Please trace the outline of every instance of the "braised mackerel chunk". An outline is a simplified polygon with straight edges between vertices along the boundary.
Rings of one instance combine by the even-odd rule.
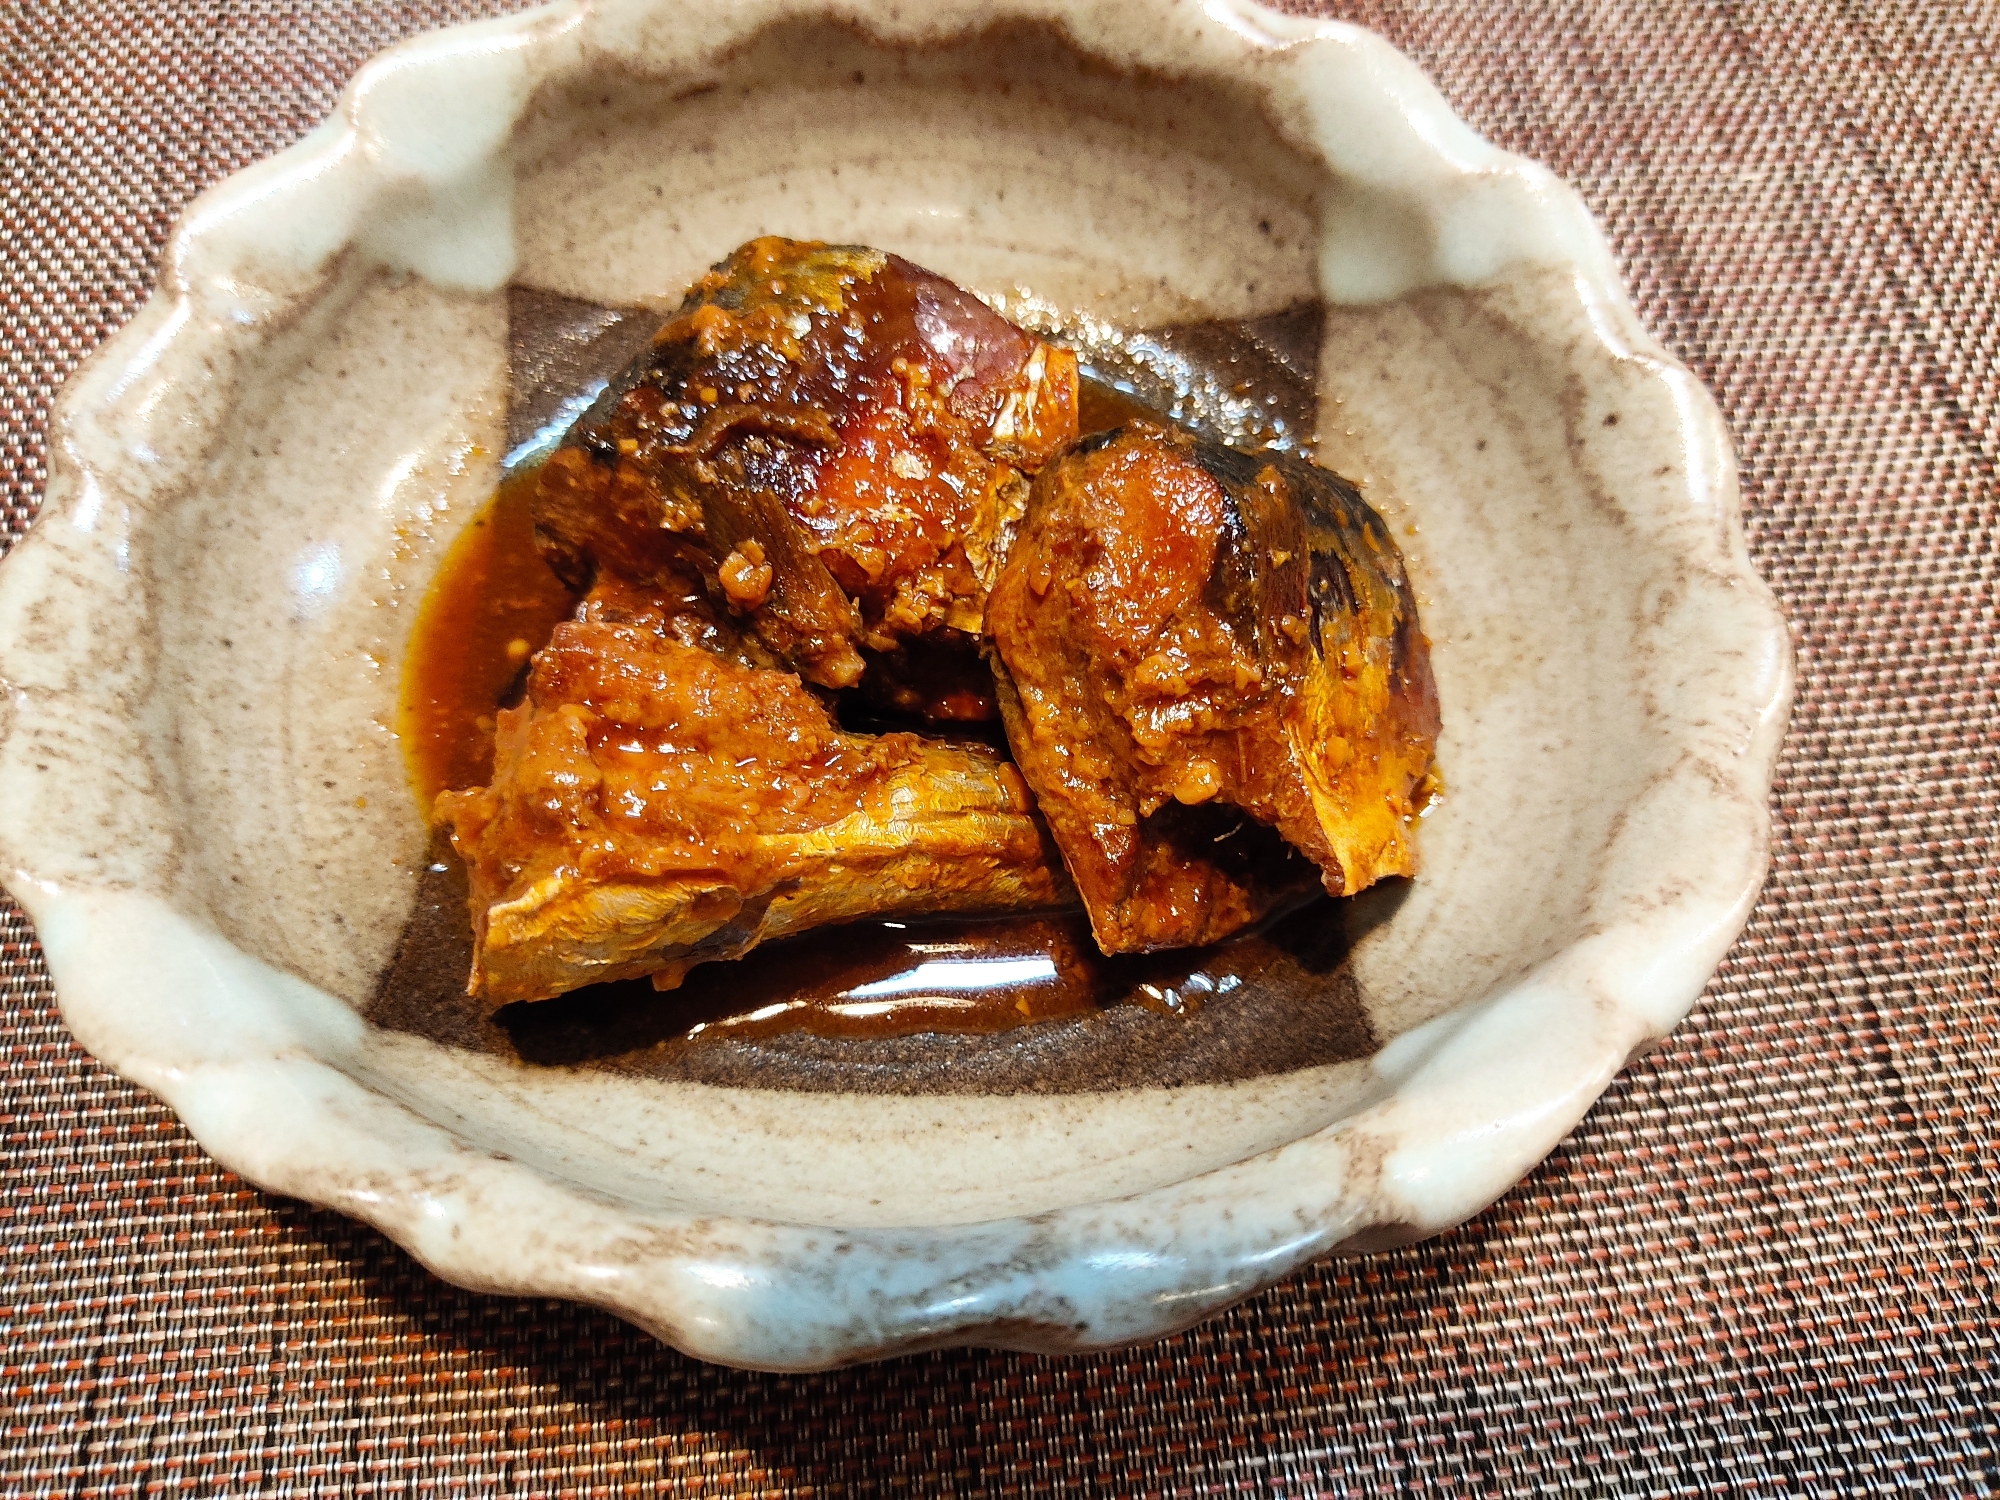
[[[1316,867],[1327,892],[1339,896],[1415,868],[1411,820],[1427,796],[1439,716],[1427,651],[1400,556],[1384,524],[1345,481],[1289,454],[1246,454],[1143,420],[1085,439],[1037,478],[1019,538],[991,593],[988,620],[1009,743],[1084,899],[1099,946],[1113,953],[1213,942],[1260,916],[1295,888],[1281,865],[1243,859],[1243,829],[1223,809],[1270,828]]]
[[[1030,337],[945,280],[882,251],[769,239],[750,241],[703,279],[645,352],[579,422],[545,470],[535,518],[554,568],[577,588],[608,572],[640,587],[697,576],[718,608],[743,618],[777,664],[831,690],[863,684],[890,705],[940,719],[991,717],[991,685],[975,657],[986,594],[1026,498],[1026,477],[1077,437],[1076,356]]]
[[[764,940],[838,922],[939,913],[998,915],[1082,904],[1106,954],[1213,943],[1319,888],[1340,896],[1414,869],[1413,820],[1428,795],[1439,711],[1410,587],[1390,533],[1349,484],[1300,458],[1232,450],[1146,418],[1080,440],[1076,357],[1030,336],[936,275],[876,250],[761,238],[720,263],[577,424],[542,470],[531,506],[536,547],[581,601],[529,662],[520,700],[497,714],[491,783],[438,795],[435,814],[467,866],[475,955],[468,990],[497,1006],[638,976],[671,990],[696,963],[739,957]],[[969,722],[999,719],[1010,754],[981,741]]]
[[[1050,909],[1070,895],[1017,770],[985,746],[941,743],[907,733],[856,735],[839,730],[825,702],[794,675],[749,664],[725,629],[705,631],[599,590],[534,659],[523,704],[500,714],[492,785],[437,799],[468,869],[476,951],[469,989],[494,1004],[549,997],[590,983],[650,976],[657,989],[673,988],[697,962],[737,957],[765,939],[864,916]]]

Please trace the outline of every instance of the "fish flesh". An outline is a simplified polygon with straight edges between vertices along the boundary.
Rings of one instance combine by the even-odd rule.
[[[834,921],[918,913],[1027,911],[1075,900],[1017,771],[992,748],[899,732],[865,736],[839,727],[832,696],[851,689],[879,706],[941,723],[994,717],[992,678],[978,651],[986,595],[1027,497],[1027,476],[1076,437],[1076,358],[1025,333],[946,280],[882,251],[767,238],[749,242],[716,267],[570,431],[542,470],[532,508],[539,550],[584,602],[532,661],[523,702],[499,715],[490,785],[440,796],[436,814],[467,866],[476,950],[468,988],[496,1005],[635,976],[671,989],[695,963],[739,956],[760,942]]]

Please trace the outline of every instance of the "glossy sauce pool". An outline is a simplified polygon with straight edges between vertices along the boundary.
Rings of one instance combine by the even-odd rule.
[[[591,987],[550,1001],[513,1006],[516,1040],[527,1051],[537,1030],[563,1016],[601,1019],[614,1031],[642,1014],[650,1046],[804,1033],[824,1038],[883,1039],[934,1033],[988,1034],[1135,1002],[1151,1010],[1188,1013],[1241,984],[1240,973],[1265,962],[1267,943],[1255,932],[1210,949],[1108,959],[1098,951],[1080,910],[1024,917],[854,923],[764,945],[741,960],[698,966],[675,992],[655,993],[643,981]],[[575,606],[575,597],[546,566],[535,546],[530,511],[538,468],[516,467],[452,546],[420,609],[402,679],[398,724],[414,788],[427,811],[440,791],[483,785],[491,776],[495,714],[519,698],[528,661]],[[426,1005],[484,1010],[478,1002],[448,1000],[454,983],[461,994],[472,948],[462,871],[442,839],[419,891],[418,910],[371,1014],[399,1029],[437,1030],[440,1018],[412,1015]],[[1135,416],[1159,416],[1159,407],[1099,379],[1084,380],[1079,423],[1084,432],[1103,430]]]
[[[530,655],[547,643],[556,624],[572,612],[577,598],[548,568],[534,545],[530,512],[539,466],[516,469],[455,540],[420,609],[402,681],[398,724],[413,785],[427,814],[439,792],[483,785],[491,778],[496,710],[517,693]]]

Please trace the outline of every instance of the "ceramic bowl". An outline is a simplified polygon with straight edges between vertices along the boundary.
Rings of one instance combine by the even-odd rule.
[[[367,65],[325,126],[198,199],[173,236],[153,300],[69,385],[55,412],[47,505],[0,571],[0,872],[38,926],[66,1018],[87,1049],[166,1100],[216,1159],[263,1187],[356,1214],[465,1286],[599,1303],[706,1359],[793,1370],[966,1341],[1047,1351],[1108,1346],[1179,1329],[1321,1256],[1408,1242],[1476,1214],[1553,1148],[1625,1063],[1683,1016],[1744,920],[1767,863],[1769,777],[1791,685],[1786,630],[1745,556],[1731,449],[1706,392],[1639,327],[1598,230],[1569,188],[1473,134],[1405,57],[1363,30],[1281,17],[1239,0],[583,1],[418,38]],[[1320,457],[1358,479],[1407,541],[1443,698],[1445,799],[1422,827],[1423,874],[1397,895],[1348,903],[1337,963],[1306,967],[1301,995],[1343,1007],[1343,1045],[1300,1054],[1252,1036],[1229,1066],[1129,1077],[1077,1062],[1124,1044],[1084,1029],[1032,1064],[796,1076],[678,1077],[494,1052],[369,1015],[415,908],[427,837],[393,729],[398,674],[416,603],[456,531],[490,494],[543,366],[589,345],[599,308],[666,308],[711,260],[759,232],[878,244],[1058,326],[1129,330],[1312,308]],[[531,348],[522,308],[568,309],[569,332]]]

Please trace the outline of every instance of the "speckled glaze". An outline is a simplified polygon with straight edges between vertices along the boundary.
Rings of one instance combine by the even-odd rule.
[[[1682,1017],[1745,918],[1767,862],[1766,794],[1791,685],[1786,632],[1743,549],[1732,455],[1708,395],[1639,326],[1581,202],[1546,172],[1481,142],[1402,56],[1365,31],[1280,17],[1238,0],[934,0],[922,6],[847,0],[599,0],[435,34],[369,64],[325,127],[199,199],[173,238],[155,298],[73,381],[55,413],[47,506],[0,576],[0,877],[37,921],[67,1019],[89,1050],[167,1100],[216,1158],[260,1185],[355,1213],[461,1284],[601,1303],[706,1359],[799,1370],[954,1342],[1066,1351],[1152,1337],[1193,1322],[1321,1255],[1404,1243],[1477,1213],[1561,1139],[1624,1063]],[[875,243],[936,269],[1023,315],[1132,328],[1326,302],[1318,446],[1406,536],[1444,705],[1447,797],[1423,827],[1424,873],[1404,895],[1355,901],[1351,979],[1378,1047],[1364,1058],[1187,1087],[900,1095],[723,1087],[527,1065],[373,1027],[361,1015],[410,913],[426,836],[392,730],[397,674],[415,603],[455,531],[492,489],[507,442],[509,286],[608,304],[669,306],[703,266],[755,232]]]

